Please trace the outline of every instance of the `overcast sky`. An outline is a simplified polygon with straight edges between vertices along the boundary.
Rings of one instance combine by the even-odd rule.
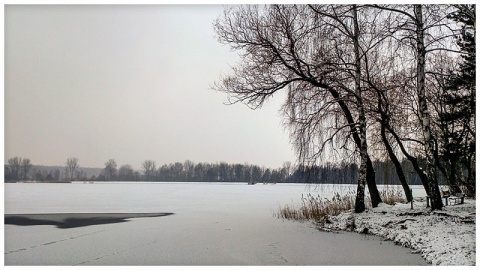
[[[67,158],[78,157],[81,167],[103,167],[107,159],[114,158],[119,165],[129,164],[138,170],[145,159],[152,159],[159,165],[178,161],[248,163],[274,168],[280,167],[284,161],[296,161],[288,137],[281,124],[281,116],[278,111],[283,100],[282,96],[276,97],[260,110],[252,110],[242,104],[225,106],[226,95],[210,88],[223,72],[227,72],[239,59],[236,53],[216,41],[212,26],[213,21],[221,14],[223,7],[214,5],[98,6],[6,5],[5,10],[5,143],[5,161],[14,156],[29,158],[35,165],[64,165]]]

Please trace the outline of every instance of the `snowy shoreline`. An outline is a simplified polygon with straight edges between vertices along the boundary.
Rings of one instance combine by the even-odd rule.
[[[460,205],[453,205],[445,206],[442,211],[432,211],[426,207],[425,201],[416,201],[412,211],[410,204],[397,204],[393,206],[381,203],[377,208],[372,208],[363,213],[357,214],[350,211],[339,215],[329,217],[326,222],[317,225],[321,231],[352,231],[380,236],[397,244],[413,249],[413,253],[418,253],[431,265],[456,265],[471,266],[476,265],[476,201],[471,199],[465,199],[465,203]]]

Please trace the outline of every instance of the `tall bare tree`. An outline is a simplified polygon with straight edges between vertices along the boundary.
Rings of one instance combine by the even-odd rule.
[[[358,19],[357,5],[352,5],[353,29],[352,37],[355,57],[355,89],[356,103],[358,111],[358,130],[360,138],[360,160],[359,176],[355,208],[355,212],[359,213],[365,211],[364,195],[365,191],[367,163],[368,149],[367,142],[365,109],[363,104],[361,80],[362,75],[361,68],[361,59],[360,44],[359,40],[360,36],[360,31]]]
[[[399,133],[406,126],[391,125],[389,130],[405,155],[412,163],[421,177],[427,192],[432,197],[432,209],[441,209],[443,205],[441,199],[436,172],[436,159],[435,138],[432,133],[432,125],[433,119],[432,112],[428,105],[429,92],[433,90],[427,87],[427,77],[432,74],[431,67],[435,65],[432,56],[439,52],[443,53],[459,51],[453,46],[451,29],[452,24],[447,21],[450,6],[442,5],[420,5],[374,5],[374,7],[396,14],[395,24],[389,26],[392,30],[392,37],[390,41],[396,45],[396,49],[404,53],[396,59],[404,70],[405,75],[404,80],[410,89],[414,89],[413,95],[403,95],[407,98],[412,97],[415,102],[411,108],[413,114],[406,117],[407,121],[414,123],[418,127],[413,126],[409,127],[410,131],[417,135],[409,140],[407,144],[418,145],[417,152],[426,162],[426,169],[418,165],[418,161],[406,151],[405,142]],[[411,115],[417,117],[417,119],[413,119]]]
[[[332,49],[346,41],[343,37],[336,39],[330,23],[318,20],[319,16],[312,16],[312,8],[305,6],[272,5],[262,8],[255,6],[242,6],[226,10],[222,19],[217,20],[215,26],[220,42],[228,44],[234,49],[242,51],[242,65],[233,69],[233,75],[225,77],[215,86],[216,89],[228,93],[231,103],[243,102],[253,108],[261,107],[266,100],[278,91],[288,86],[288,97],[284,106],[288,118],[287,122],[292,131],[292,139],[299,156],[300,162],[316,162],[324,151],[327,144],[346,138],[353,138],[353,142],[357,149],[362,149],[362,139],[358,128],[359,121],[355,119],[354,113],[358,113],[355,100],[355,84],[342,82],[342,78],[352,81],[352,77],[341,58],[347,59],[345,54],[340,54],[341,50]],[[375,174],[367,152],[364,157],[367,161],[366,179],[374,208],[381,200],[375,182]],[[352,143],[347,141],[333,152]],[[349,63],[355,63],[353,59],[348,59]]]
[[[142,170],[146,179],[146,181],[152,181],[155,176],[156,172],[156,166],[155,161],[151,160],[145,160],[142,164]]]
[[[78,158],[68,158],[66,162],[66,175],[69,180],[71,180],[75,179],[76,173],[79,167],[78,160],[79,162]]]
[[[401,55],[391,40],[396,31],[392,30],[397,26],[397,16],[391,12],[373,8],[366,6],[362,6],[362,10],[367,10],[369,18],[366,32],[369,37],[363,43],[362,52],[363,58],[362,69],[364,70],[362,78],[363,84],[367,91],[366,108],[368,114],[370,130],[370,140],[375,150],[375,157],[388,163],[388,159],[392,162],[401,185],[408,201],[412,200],[409,186],[401,163],[402,153],[393,137],[390,133],[395,119],[400,115],[403,117],[408,114],[399,99],[399,97],[409,96],[404,92],[405,84],[405,78],[398,79],[404,70],[398,70],[398,67],[404,65],[398,59]],[[425,187],[427,189],[426,180]],[[426,179],[426,177],[420,179]]]
[[[22,179],[27,180],[28,178],[28,174],[32,166],[30,159],[24,158],[21,162],[21,175]]]
[[[15,156],[15,157],[9,159],[8,162],[9,168],[12,175],[12,178],[15,180],[20,180],[21,174],[21,163],[22,159],[19,157]]]
[[[354,110],[357,114],[357,121],[350,123],[356,126],[355,133],[357,133],[360,141],[357,146],[360,156],[359,178],[358,182],[355,209],[356,212],[363,212],[365,208],[364,200],[365,186],[367,179],[368,148],[367,139],[366,116],[362,91],[366,88],[362,86],[362,68],[365,48],[361,48],[360,38],[366,39],[361,31],[365,31],[367,29],[360,29],[359,22],[358,9],[357,5],[348,5],[344,6],[336,5],[319,5],[315,6],[310,6],[315,12],[315,14],[320,16],[319,20],[324,20],[335,29],[334,35],[339,37],[337,39],[348,46],[335,44],[333,50],[337,51],[336,56],[337,66],[342,67],[344,75],[341,78],[341,82],[336,83],[353,96]],[[342,55],[342,50],[353,51],[353,59],[347,55]],[[348,70],[350,65],[354,71]],[[351,72],[351,79],[347,80]],[[365,17],[362,22],[365,26]],[[342,35],[346,38],[341,39]]]
[[[289,161],[285,161],[284,163],[283,161],[282,168],[282,172],[284,173],[284,177],[287,178],[292,174],[293,168],[292,163]]]
[[[426,53],[424,32],[425,30],[423,16],[422,5],[418,4],[414,6],[414,20],[416,28],[417,60],[417,72],[416,76],[417,80],[417,93],[420,116],[420,122],[423,133],[427,164],[427,174],[429,178],[428,186],[432,200],[432,209],[442,209],[443,205],[437,180],[435,161],[434,157],[435,153],[434,139],[432,137],[430,113],[427,104],[425,85],[425,62]]]

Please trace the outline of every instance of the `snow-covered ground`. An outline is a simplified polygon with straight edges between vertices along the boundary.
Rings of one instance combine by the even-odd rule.
[[[410,204],[397,204],[393,206],[382,204],[363,213],[357,214],[346,212],[334,217],[330,217],[329,221],[323,225],[323,230],[345,230],[376,235],[393,241],[398,244],[411,248],[420,254],[425,260],[433,265],[476,265],[476,200],[465,199],[465,204],[451,205],[444,207],[442,211],[432,211],[426,207],[426,202],[417,198],[412,211]]]

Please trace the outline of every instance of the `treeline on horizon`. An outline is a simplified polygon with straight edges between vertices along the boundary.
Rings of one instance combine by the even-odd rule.
[[[290,162],[285,162],[281,168],[274,169],[248,164],[230,164],[225,162],[209,163],[195,163],[189,160],[182,163],[178,162],[156,166],[155,162],[151,160],[143,161],[141,170],[134,170],[131,165],[123,165],[118,168],[114,159],[108,160],[105,164],[105,168],[81,168],[78,164],[78,159],[72,158],[67,161],[66,166],[33,166],[28,159],[15,158],[9,160],[10,165],[5,165],[5,182],[29,181],[55,183],[76,181],[133,182],[229,182],[262,183],[291,183],[356,184],[358,177],[358,166],[354,163],[343,162],[338,164],[329,163],[319,166],[308,166],[294,165]],[[391,161],[375,161],[374,166],[377,173],[376,178],[378,184],[399,185],[400,182]],[[409,185],[421,185],[421,181],[408,160],[402,160],[402,166],[407,173],[407,177]],[[441,183],[445,183],[444,177],[440,177]]]

